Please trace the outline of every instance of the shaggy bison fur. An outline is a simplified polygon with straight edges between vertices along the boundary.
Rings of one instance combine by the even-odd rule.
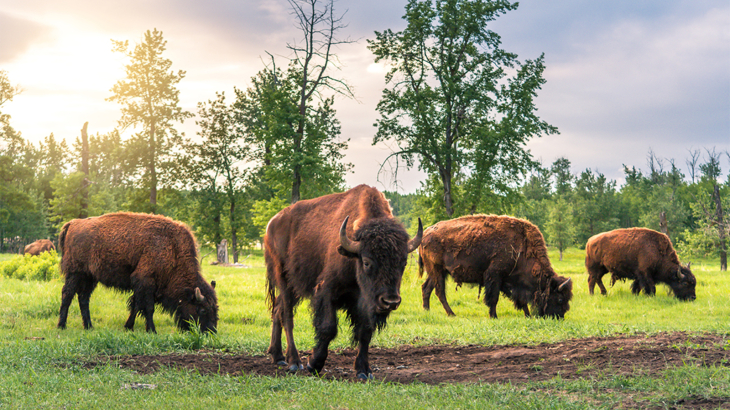
[[[43,252],[47,252],[56,249],[52,242],[47,239],[39,239],[32,243],[25,246],[24,250],[24,254],[29,254],[34,256],[38,256]]]
[[[483,215],[473,215],[440,222],[426,229],[419,251],[419,275],[425,270],[428,276],[422,287],[423,307],[428,310],[430,306],[430,296],[434,289],[448,315],[454,315],[447,301],[445,291],[445,279],[448,274],[459,286],[463,283],[477,284],[485,289],[484,302],[490,308],[490,317],[497,318],[496,307],[501,292],[511,299],[517,309],[524,311],[525,316],[531,315],[527,305],[532,305],[534,315],[562,318],[569,309],[569,302],[573,296],[571,279],[556,275],[549,261],[543,236],[536,226],[528,221],[507,216]]]
[[[134,292],[128,302],[130,314],[124,327],[132,331],[137,314],[146,317],[146,331],[156,332],[153,317],[155,304],[159,304],[164,311],[174,315],[177,326],[183,330],[188,330],[190,321],[198,321],[202,331],[216,331],[218,317],[218,308],[214,282],[210,284],[202,277],[198,261],[195,238],[187,226],[163,216],[122,212],[85,219],[75,219],[64,225],[59,236],[59,247],[62,252],[61,270],[65,276],[58,328],[65,328],[69,306],[77,294],[84,328],[88,329],[92,327],[89,310],[89,299],[98,282],[118,290]]]
[[[274,363],[286,366],[292,373],[303,368],[293,337],[293,311],[302,298],[309,298],[313,316],[316,344],[308,360],[307,369],[313,373],[322,372],[328,353],[328,346],[338,333],[337,310],[344,310],[351,322],[353,343],[359,346],[354,365],[357,376],[362,379],[372,379],[372,371],[369,365],[368,350],[374,330],[383,328],[390,313],[401,304],[400,287],[408,253],[416,249],[421,239],[423,230],[419,220],[419,233],[411,240],[403,227],[392,215],[390,206],[382,193],[371,187],[360,185],[346,192],[300,201],[282,210],[269,221],[264,239],[267,274],[268,298],[272,312],[272,334],[268,351]],[[287,344],[286,355],[282,350],[282,329],[285,333]]]
[[[589,293],[593,295],[597,283],[602,294],[606,295],[606,289],[601,278],[608,272],[612,273],[612,285],[618,280],[630,279],[635,281],[632,284],[632,293],[637,294],[643,290],[647,295],[654,295],[656,291],[655,283],[666,283],[679,300],[695,300],[696,279],[690,269],[690,265],[682,266],[668,236],[662,233],[647,228],[630,228],[615,230],[598,234],[587,240],[585,264],[588,274]]]

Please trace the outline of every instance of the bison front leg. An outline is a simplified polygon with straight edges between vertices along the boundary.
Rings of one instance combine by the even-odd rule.
[[[321,373],[328,355],[328,348],[331,341],[337,336],[338,330],[338,324],[336,310],[330,301],[324,298],[314,299],[312,304],[314,315],[314,323],[316,343],[313,352],[308,361],[307,368],[311,373],[316,374]]]
[[[369,363],[369,345],[371,341],[373,330],[370,326],[356,326],[355,330],[359,348],[354,364],[354,368],[359,379],[366,380],[370,380],[374,378]]]

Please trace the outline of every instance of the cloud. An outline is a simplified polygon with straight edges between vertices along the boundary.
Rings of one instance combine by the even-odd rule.
[[[33,43],[41,39],[47,38],[50,31],[49,27],[39,24],[27,19],[19,17],[0,11],[0,63],[7,63],[26,52]]]

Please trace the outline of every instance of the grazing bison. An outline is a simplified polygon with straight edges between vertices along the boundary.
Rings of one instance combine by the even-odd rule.
[[[562,318],[569,309],[569,302],[572,297],[572,279],[556,275],[549,261],[543,236],[536,226],[525,220],[505,216],[485,215],[473,215],[440,222],[426,229],[419,251],[419,276],[426,270],[428,277],[422,288],[423,307],[428,310],[430,306],[430,296],[434,289],[448,315],[454,315],[446,299],[445,288],[446,275],[450,275],[457,284],[468,283],[477,284],[485,289],[484,302],[490,309],[490,317],[497,318],[496,308],[500,291],[512,300],[516,308],[524,311],[525,316],[531,315],[527,305],[532,304],[534,313],[538,316],[548,316]]]
[[[593,295],[597,283],[602,294],[606,295],[606,289],[602,281],[602,276],[608,272],[612,272],[612,284],[621,279],[633,279],[632,292],[637,295],[642,289],[648,295],[654,295],[656,291],[655,282],[666,283],[680,300],[692,300],[696,298],[695,292],[696,280],[688,265],[682,266],[668,236],[662,233],[644,228],[630,228],[615,230],[598,234],[590,238],[586,245],[585,265],[588,272],[589,293]]]
[[[190,320],[198,321],[202,331],[215,331],[217,326],[218,310],[214,281],[210,284],[201,276],[194,236],[185,225],[162,216],[132,213],[113,213],[97,217],[72,220],[64,225],[59,236],[59,247],[63,254],[61,268],[65,278],[58,328],[65,329],[69,306],[77,294],[84,327],[88,329],[92,327],[89,310],[89,298],[98,283],[123,291],[134,291],[128,302],[130,314],[124,327],[132,331],[137,314],[146,317],[146,331],[156,332],[153,320],[155,304],[159,304],[164,311],[174,315],[178,328],[188,330]]]
[[[307,365],[309,372],[317,374],[322,370],[328,354],[329,343],[336,337],[338,330],[337,310],[344,309],[351,323],[353,343],[360,346],[354,364],[357,376],[362,379],[372,379],[368,356],[368,349],[374,330],[385,327],[388,314],[399,307],[401,279],[407,263],[407,255],[418,247],[424,230],[419,219],[418,234],[411,241],[402,225],[397,222],[385,197],[376,188],[360,185],[346,192],[300,201],[282,210],[269,221],[264,239],[267,274],[268,301],[272,314],[272,334],[268,352],[276,364],[289,366],[291,373],[303,369],[293,336],[293,310],[302,298],[308,298],[312,309],[316,343]],[[286,357],[282,351],[282,327],[285,332],[287,344]]]
[[[39,239],[32,243],[25,246],[24,250],[24,254],[29,254],[34,256],[38,256],[43,252],[47,252],[55,249],[55,247],[51,241],[47,239]]]

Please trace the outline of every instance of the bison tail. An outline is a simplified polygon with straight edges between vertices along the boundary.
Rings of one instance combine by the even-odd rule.
[[[423,276],[424,266],[422,257],[419,251],[418,260],[418,272],[419,278]]]
[[[59,250],[61,254],[63,254],[65,249],[64,248],[65,239],[68,229],[70,226],[71,222],[67,222],[67,223],[63,225],[59,234],[58,243],[58,252]]]

